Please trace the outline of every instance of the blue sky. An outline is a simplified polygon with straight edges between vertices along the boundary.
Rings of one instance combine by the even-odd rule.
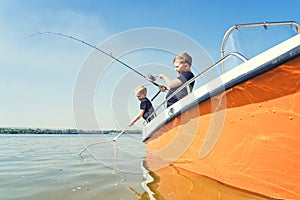
[[[249,1],[218,1],[214,0],[210,1],[197,0],[191,1],[162,1],[158,0],[146,1],[129,1],[75,0],[71,1],[53,0],[2,0],[0,4],[0,95],[0,127],[30,127],[53,128],[77,128],[74,120],[73,93],[77,77],[86,61],[90,56],[93,49],[65,38],[41,35],[24,39],[28,35],[39,32],[48,31],[65,33],[87,41],[95,45],[100,44],[112,37],[121,33],[138,28],[151,27],[163,28],[181,33],[200,44],[214,61],[220,57],[220,48],[223,36],[227,29],[236,24],[271,21],[295,21],[300,22],[299,10],[300,6],[300,1],[296,0],[262,1],[257,0]],[[102,129],[117,128],[122,129],[138,111],[138,103],[131,92],[127,109],[112,112],[114,104],[109,102],[109,98],[104,101],[103,87],[107,91],[114,90],[117,86],[99,82],[95,96],[95,114],[98,120],[104,122],[98,128]],[[123,58],[133,66],[140,64],[135,56],[131,58]],[[127,113],[125,118],[119,119],[116,112]],[[123,66],[115,66],[120,73],[119,80],[122,75]],[[172,63],[162,59],[162,64],[171,65]],[[130,86],[133,91],[135,86]],[[152,90],[151,95],[156,91]],[[142,55],[134,54],[138,57]],[[106,109],[102,108],[104,104]],[[152,54],[148,52],[144,54]]]

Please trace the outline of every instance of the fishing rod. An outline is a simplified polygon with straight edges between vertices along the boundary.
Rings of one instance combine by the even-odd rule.
[[[139,75],[156,86],[158,87],[161,86],[154,81],[156,80],[154,76],[149,74],[146,76],[141,73],[130,66],[119,59],[115,57],[111,54],[108,53],[89,43],[84,41],[84,40],[79,39],[70,35],[62,34],[64,33],[54,32],[37,32],[39,33],[32,34],[27,37],[31,37],[37,35],[48,34],[60,36],[75,40],[97,50],[113,59],[118,62],[125,66]]]
[[[119,138],[130,126],[129,124],[126,128],[113,139],[114,142],[117,142]]]

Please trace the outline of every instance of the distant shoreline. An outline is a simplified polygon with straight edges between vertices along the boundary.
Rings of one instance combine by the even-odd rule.
[[[87,130],[67,129],[52,129],[32,128],[0,128],[0,134],[107,134],[118,133],[122,131],[120,130]],[[139,130],[130,130],[126,132],[129,134],[139,134],[143,133]]]

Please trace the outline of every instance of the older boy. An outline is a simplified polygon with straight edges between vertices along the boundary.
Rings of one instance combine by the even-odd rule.
[[[160,78],[164,80],[169,88],[166,98],[167,98],[179,88],[180,86],[194,77],[194,74],[192,73],[190,68],[192,63],[192,57],[187,53],[181,53],[174,58],[173,63],[175,70],[179,73],[178,77],[172,80],[164,74],[160,74]],[[188,85],[189,86],[184,88],[180,91],[174,96],[170,98],[167,102],[167,107],[171,106],[173,104],[191,92],[194,86],[194,82],[193,82]],[[164,86],[160,86],[160,90],[164,92],[167,90]]]

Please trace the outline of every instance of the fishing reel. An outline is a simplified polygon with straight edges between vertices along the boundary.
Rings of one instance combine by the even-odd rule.
[[[156,77],[150,74],[149,73],[146,77],[148,81],[152,82],[156,81]]]

